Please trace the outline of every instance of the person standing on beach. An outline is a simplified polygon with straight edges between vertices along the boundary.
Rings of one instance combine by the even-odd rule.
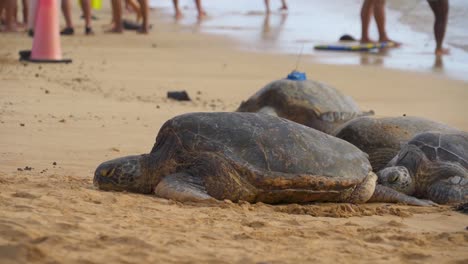
[[[61,6],[64,17],[65,18],[66,26],[60,33],[62,35],[73,35],[74,33],[74,27],[72,22],[71,9],[71,0],[62,0],[62,4]],[[93,33],[91,26],[91,1],[89,0],[80,0],[81,6],[83,13],[85,21],[85,34],[88,35],[92,35]]]
[[[369,38],[369,27],[372,15],[374,15],[378,30],[379,34],[379,42],[394,43],[397,47],[401,43],[391,40],[388,36],[386,30],[385,0],[364,0],[361,10],[361,38],[360,43],[374,43],[374,41]]]
[[[5,12],[5,26],[4,31],[7,32],[14,32],[18,31],[15,14],[17,7],[17,0],[1,0],[0,5],[0,19],[3,12],[4,10]]]
[[[445,35],[448,20],[449,4],[449,0],[427,0],[433,12],[435,17],[434,28],[434,34],[436,41],[436,45],[435,54],[439,56],[442,55],[448,54],[449,50],[443,47],[443,42]]]
[[[201,0],[195,0],[196,8],[197,6],[198,15],[198,19],[202,19],[202,18],[206,17],[206,13],[203,9],[202,7]],[[175,11],[175,18],[178,19],[182,18],[183,16],[183,15],[179,7],[179,5],[178,0],[173,0],[173,3]]]
[[[121,33],[123,32],[122,9],[122,1],[120,0],[111,0],[112,8],[112,18],[113,24],[112,28],[108,31],[106,32],[115,33]],[[149,32],[149,26],[148,17],[149,11],[148,0],[138,0],[140,7],[141,14],[142,18],[142,26],[137,32],[141,33],[146,34]]]
[[[269,0],[264,0],[265,4],[266,12],[268,14],[270,14],[271,10],[270,8],[270,4]],[[280,9],[281,11],[285,11],[288,10],[288,6],[287,5],[286,0],[281,0],[282,4],[281,8]]]
[[[17,3],[15,3],[15,6],[14,15],[17,26],[19,26],[24,27],[28,22],[28,4],[27,0],[22,0],[22,14],[23,22],[20,22],[17,15],[19,9]]]

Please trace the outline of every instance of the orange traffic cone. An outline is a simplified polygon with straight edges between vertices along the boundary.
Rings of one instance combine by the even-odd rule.
[[[25,60],[33,62],[64,63],[70,63],[71,59],[63,59],[61,53],[59,23],[58,5],[56,0],[37,0],[37,15],[35,23],[34,35],[32,51],[20,51],[20,60]]]

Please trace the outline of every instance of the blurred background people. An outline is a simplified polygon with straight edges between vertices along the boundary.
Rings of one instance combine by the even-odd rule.
[[[449,0],[427,0],[433,12],[435,17],[434,28],[434,33],[436,44],[435,54],[440,56],[441,55],[449,54],[449,49],[443,48],[443,42],[445,35],[447,25],[448,21],[449,5]]]
[[[264,0],[265,4],[266,13],[269,14],[271,12],[270,5],[270,1],[268,0]],[[281,0],[282,4],[282,5],[279,9],[283,11],[288,10],[288,6],[287,5],[286,0]]]
[[[201,0],[195,0],[195,2],[198,14],[198,18],[201,19],[205,17],[206,17],[207,14],[206,13],[202,7]],[[173,2],[175,13],[175,18],[178,19],[182,18],[183,16],[183,14],[180,9],[178,0],[173,0]]]
[[[73,35],[74,33],[74,27],[72,19],[71,10],[71,1],[73,0],[62,0],[61,5],[62,10],[65,20],[66,23],[66,27],[61,31],[61,35]],[[82,8],[83,15],[85,22],[85,34],[88,35],[94,34],[93,33],[91,26],[91,0],[80,0],[81,10]]]
[[[18,0],[1,0],[0,3],[0,18],[2,22],[4,25],[3,29],[0,28],[2,31],[9,32],[14,32],[18,31],[17,23],[16,19],[17,1]]]
[[[374,16],[377,26],[379,34],[378,42],[389,42],[393,43],[398,46],[402,43],[391,40],[388,36],[386,30],[385,0],[364,0],[361,9],[361,43],[372,43],[376,42],[369,37],[369,28],[372,15]]]
[[[122,7],[122,0],[111,0],[112,8],[112,28],[107,32],[116,33],[123,33]],[[145,34],[149,33],[149,26],[148,17],[149,11],[148,0],[138,0],[139,8],[142,19],[141,27],[137,31],[137,32]]]

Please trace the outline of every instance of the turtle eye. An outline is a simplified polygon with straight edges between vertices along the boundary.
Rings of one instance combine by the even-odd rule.
[[[110,170],[106,168],[99,170],[99,175],[105,177],[106,177],[108,173]]]
[[[110,169],[108,168],[103,168],[105,169],[101,169],[99,172],[102,177],[108,177],[112,176],[115,170],[115,168]]]
[[[389,183],[394,183],[398,181],[399,177],[399,175],[397,174],[393,174],[395,175],[391,175],[388,180]]]

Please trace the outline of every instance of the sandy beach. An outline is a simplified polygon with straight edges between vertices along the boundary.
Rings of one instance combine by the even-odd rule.
[[[97,35],[89,37],[83,35],[82,22],[77,20],[77,35],[61,38],[64,57],[73,59],[73,63],[66,65],[18,63],[18,51],[31,48],[32,40],[24,34],[0,34],[0,167],[0,263],[326,263],[468,263],[468,216],[446,206],[426,208],[392,204],[350,204],[272,205],[224,202],[222,206],[184,204],[147,195],[98,191],[92,184],[94,170],[101,162],[116,157],[150,152],[160,126],[171,117],[189,112],[233,111],[244,100],[271,81],[285,77],[295,66],[297,56],[284,54],[263,54],[243,51],[229,39],[195,32],[173,23],[153,23],[153,29],[147,37],[128,31],[122,35],[102,34],[102,28],[110,19],[107,5],[93,24]],[[468,127],[467,111],[468,83],[435,74],[388,69],[376,66],[327,65],[315,63],[312,55],[305,54],[299,70],[307,72],[309,78],[333,85],[356,100],[363,110],[374,110],[378,116],[415,115],[437,120],[467,131]],[[179,102],[166,99],[166,92],[185,89],[193,100],[189,102]]]

